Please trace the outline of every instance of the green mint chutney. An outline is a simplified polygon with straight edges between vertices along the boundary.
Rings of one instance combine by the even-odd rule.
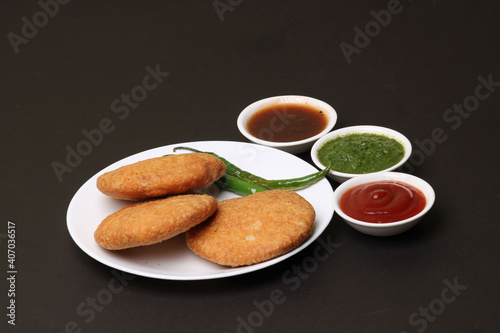
[[[388,168],[398,163],[404,156],[405,150],[402,144],[396,140],[383,135],[367,133],[355,133],[337,137],[326,142],[318,151],[318,158],[321,163],[326,166],[332,163],[332,169],[339,172],[355,174],[361,174],[380,171]]]

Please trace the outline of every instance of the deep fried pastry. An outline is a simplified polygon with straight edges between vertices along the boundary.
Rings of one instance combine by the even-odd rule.
[[[245,197],[234,198],[219,202],[217,211],[206,221],[187,231],[186,236],[187,245],[195,253],[201,257],[219,264],[233,267],[253,264],[265,261],[289,252],[300,245],[307,237],[312,229],[315,218],[315,211],[312,205],[297,193],[287,190],[271,190],[253,194]]]
[[[182,193],[201,189],[211,184],[223,176],[225,169],[225,164],[219,159],[211,155],[203,153],[187,153],[148,159],[133,164],[127,165],[106,173],[98,177],[97,182],[97,187],[102,193],[118,199],[131,200],[138,200]]]
[[[187,194],[168,197],[167,198],[141,202],[128,205],[105,218],[98,227],[94,234],[95,241],[102,247],[111,250],[117,250],[154,244],[171,238],[191,228],[204,221],[216,211],[218,204],[214,198],[205,194]]]

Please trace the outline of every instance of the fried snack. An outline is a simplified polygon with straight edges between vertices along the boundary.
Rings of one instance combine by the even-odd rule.
[[[201,189],[211,184],[223,176],[225,169],[225,164],[219,159],[211,155],[203,153],[188,153],[184,154],[170,155],[141,161],[133,164],[127,165],[106,173],[98,177],[97,182],[97,188],[103,193],[114,198],[135,201],[144,199],[184,193],[188,191],[192,191]]]
[[[161,242],[182,233],[207,219],[216,211],[218,204],[214,198],[205,194],[187,194],[131,204],[110,215],[103,220],[94,233],[94,237],[97,243],[102,247],[109,250],[118,250],[135,247],[149,245]]]
[[[307,237],[312,229],[315,218],[315,211],[312,205],[298,194],[288,190],[271,190],[253,194],[248,196],[230,199],[220,202],[217,210],[208,220],[189,230],[186,234],[186,241],[189,248],[196,254],[203,258],[221,265],[234,267],[254,264],[268,260],[286,253],[299,246]]]

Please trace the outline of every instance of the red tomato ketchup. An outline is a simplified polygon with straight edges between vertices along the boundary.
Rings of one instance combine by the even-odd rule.
[[[409,218],[417,214],[423,210],[426,204],[426,199],[422,192],[411,185],[397,181],[379,181],[358,185],[346,191],[340,198],[339,205],[342,211],[349,216],[360,221],[376,223],[385,223],[399,221]]]

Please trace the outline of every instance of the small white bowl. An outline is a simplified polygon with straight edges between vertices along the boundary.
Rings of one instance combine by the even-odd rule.
[[[417,224],[433,205],[435,201],[435,193],[432,187],[424,180],[415,176],[403,173],[395,172],[378,173],[368,174],[353,178],[339,185],[334,192],[333,201],[334,209],[341,217],[345,222],[355,229],[363,233],[374,236],[390,236],[398,234],[408,230]],[[426,204],[423,210],[419,213],[407,219],[395,222],[383,223],[376,223],[364,222],[353,218],[347,215],[340,209],[339,202],[343,194],[349,189],[362,184],[386,180],[399,181],[413,186],[421,191],[424,195],[426,200]]]
[[[327,142],[336,138],[350,134],[361,134],[365,133],[382,135],[396,140],[402,144],[405,150],[405,153],[402,159],[396,164],[386,169],[375,172],[374,173],[393,171],[402,166],[409,158],[412,152],[412,146],[410,141],[402,134],[394,130],[385,127],[366,125],[360,125],[358,126],[353,126],[341,128],[331,132],[323,136],[315,142],[311,150],[311,156],[312,160],[317,167],[324,170],[326,166],[325,166],[320,162],[317,154],[319,149]],[[337,182],[341,183],[351,178],[367,174],[357,174],[345,173],[333,170],[331,170],[328,175],[331,178]]]
[[[242,135],[252,142],[266,146],[280,149],[293,154],[296,154],[304,152],[310,149],[314,143],[314,142],[327,133],[333,128],[337,120],[337,113],[331,106],[324,102],[314,98],[310,97],[294,95],[285,95],[266,98],[255,102],[246,107],[240,114],[237,120],[237,126]],[[249,133],[247,129],[247,123],[250,117],[260,110],[273,106],[287,104],[298,104],[305,105],[323,111],[328,119],[326,128],[316,135],[306,139],[290,142],[275,142],[259,139]]]

